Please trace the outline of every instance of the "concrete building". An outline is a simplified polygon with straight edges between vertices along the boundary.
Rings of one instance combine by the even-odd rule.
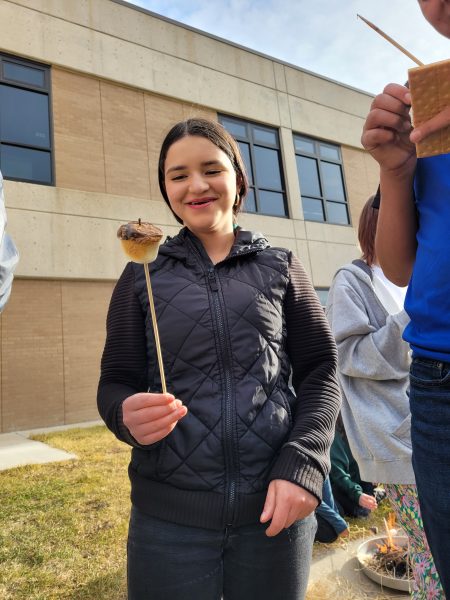
[[[370,95],[116,0],[0,0],[0,167],[4,175],[9,230],[22,254],[9,304],[1,317],[1,343],[0,432],[78,422],[97,418],[95,399],[107,307],[113,286],[126,261],[115,235],[119,224],[140,217],[158,224],[169,235],[179,230],[158,190],[156,163],[161,140],[171,125],[184,117],[201,115],[221,120],[238,139],[253,180],[246,213],[239,220],[244,227],[263,231],[272,243],[290,248],[299,255],[320,295],[327,289],[336,268],[357,255],[355,229],[360,207],[377,185],[377,166],[360,146],[361,129],[372,99]]]

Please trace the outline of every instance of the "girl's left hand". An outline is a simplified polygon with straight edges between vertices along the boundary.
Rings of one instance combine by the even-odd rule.
[[[261,524],[271,520],[271,524],[266,531],[267,536],[272,537],[278,534],[281,530],[289,527],[296,521],[306,517],[315,510],[318,505],[318,501],[316,497],[306,490],[298,485],[285,480],[272,480],[269,486],[263,511],[260,518]]]

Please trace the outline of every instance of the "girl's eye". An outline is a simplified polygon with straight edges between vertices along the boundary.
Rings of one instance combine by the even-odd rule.
[[[209,170],[205,173],[208,175],[212,175],[219,174],[221,171],[217,169],[213,170]]]
[[[173,177],[172,176],[172,181],[180,181],[186,177],[185,175],[177,175]]]

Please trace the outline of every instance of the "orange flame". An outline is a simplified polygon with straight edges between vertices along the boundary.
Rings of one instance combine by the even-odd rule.
[[[395,515],[392,511],[385,520],[384,520],[387,538],[384,544],[376,544],[378,551],[382,554],[386,554],[392,551],[400,550],[400,548],[394,543],[392,535],[392,530],[395,529],[396,522],[395,519]]]

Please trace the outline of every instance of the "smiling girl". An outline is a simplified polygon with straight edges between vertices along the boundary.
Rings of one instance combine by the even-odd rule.
[[[142,265],[128,263],[114,291],[107,320],[107,332],[98,397],[99,412],[116,436],[133,447],[130,468],[132,506],[128,542],[128,587],[130,600],[300,600],[304,598],[316,525],[313,512],[319,502],[324,478],[329,470],[328,454],[339,404],[335,344],[317,296],[301,264],[289,250],[270,247],[263,235],[241,229],[236,220],[249,186],[237,143],[218,122],[192,118],[174,126],[162,144],[159,165],[159,184],[164,199],[183,228],[160,247],[158,258],[150,265],[169,394],[162,394]]]

